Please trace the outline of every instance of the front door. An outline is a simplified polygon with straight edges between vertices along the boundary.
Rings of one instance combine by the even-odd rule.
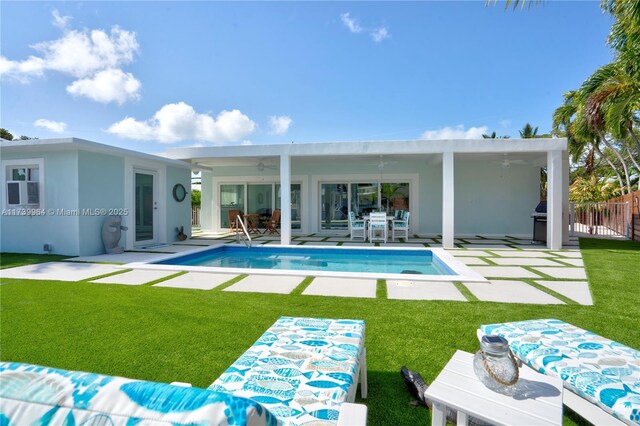
[[[137,245],[154,243],[158,243],[158,199],[157,194],[158,176],[157,172],[137,170],[135,172],[135,241]]]

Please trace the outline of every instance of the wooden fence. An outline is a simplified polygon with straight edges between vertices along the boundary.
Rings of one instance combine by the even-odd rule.
[[[192,206],[192,226],[200,226],[200,207],[194,206]]]
[[[628,225],[630,229],[630,238],[636,241],[640,241],[640,189],[630,194],[625,195],[608,200],[608,202],[613,203],[623,203],[628,202],[630,207],[630,214],[629,221]]]

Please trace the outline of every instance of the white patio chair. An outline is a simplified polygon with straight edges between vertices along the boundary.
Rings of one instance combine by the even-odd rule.
[[[364,242],[366,239],[366,230],[365,221],[356,219],[354,211],[349,211],[349,223],[350,239],[353,240],[355,236],[357,238],[361,238]]]
[[[403,215],[401,220],[393,220],[392,225],[392,241],[396,241],[396,233],[399,233],[401,237],[403,236],[407,241],[409,237],[409,222],[410,212],[404,210]]]
[[[368,226],[369,242],[380,241],[386,243],[388,237],[386,212],[380,213],[371,213],[369,222]]]

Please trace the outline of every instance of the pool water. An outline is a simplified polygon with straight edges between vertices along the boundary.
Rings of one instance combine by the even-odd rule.
[[[282,270],[292,270],[400,274],[445,275],[457,275],[430,250],[405,250],[324,248],[284,247],[254,247],[222,246],[203,251],[154,262],[154,264],[253,269]]]

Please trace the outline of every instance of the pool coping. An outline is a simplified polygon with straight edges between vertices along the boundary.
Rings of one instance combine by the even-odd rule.
[[[415,281],[448,282],[456,281],[467,282],[489,282],[486,278],[441,248],[403,247],[387,247],[383,246],[366,248],[370,250],[415,251],[430,251],[455,273],[454,275],[395,274],[352,272],[270,269],[228,268],[179,265],[166,265],[151,263],[197,253],[226,245],[245,247],[244,244],[221,244],[198,248],[193,250],[156,256],[143,262],[134,262],[118,266],[123,269],[159,270],[165,271],[242,274],[263,275],[332,277],[339,278],[360,278],[381,279],[403,281]],[[362,250],[364,247],[352,246],[324,246],[307,245],[303,247],[324,250]],[[271,246],[275,249],[296,248],[302,248],[296,245],[289,245],[285,246]]]

